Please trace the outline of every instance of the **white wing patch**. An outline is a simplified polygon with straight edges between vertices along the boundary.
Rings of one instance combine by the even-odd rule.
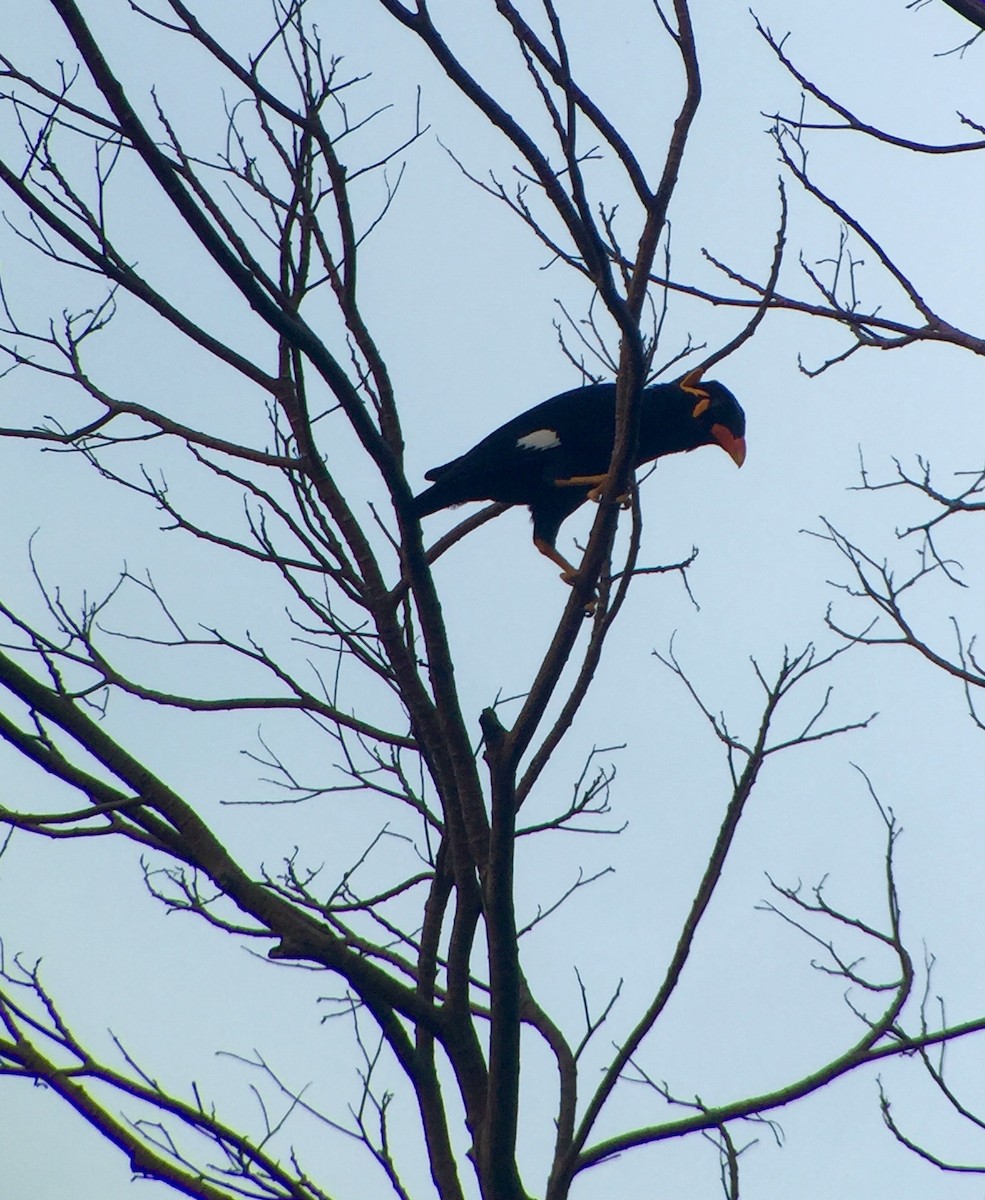
[[[518,440],[516,444],[518,449],[537,450],[546,450],[560,446],[561,442],[555,430],[545,428],[531,432]]]

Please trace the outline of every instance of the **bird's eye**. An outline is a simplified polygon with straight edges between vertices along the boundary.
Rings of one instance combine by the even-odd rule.
[[[702,391],[698,391],[694,388],[695,394],[699,394],[700,398],[692,411],[692,417],[696,419],[709,409],[711,402],[711,398],[709,393]]]

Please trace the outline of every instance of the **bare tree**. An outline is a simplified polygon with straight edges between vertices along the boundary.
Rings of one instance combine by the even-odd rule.
[[[379,0],[379,8],[511,149],[513,182],[460,163],[582,287],[586,313],[558,330],[571,360],[618,381],[617,439],[606,486],[583,560],[549,644],[518,701],[466,706],[431,564],[501,507],[470,517],[428,550],[413,516],[398,395],[361,284],[367,241],[398,200],[402,164],[428,130],[419,109],[382,149],[374,98],[319,31],[317,5],[275,0],[265,40],[243,53],[180,0],[132,9],[163,44],[194,47],[224,98],[225,145],[217,159],[151,88],[124,84],[117,48],[95,36],[79,4],[50,0],[74,55],[41,73],[3,56],[5,151],[0,167],[11,237],[94,290],[50,321],[24,318],[16,280],[3,279],[8,397],[34,372],[59,400],[0,430],[9,443],[70,455],[208,551],[215,573],[240,571],[280,597],[263,631],[233,632],[129,565],[106,596],[74,600],[37,568],[41,615],[25,615],[3,599],[0,732],[8,749],[58,783],[59,804],[3,803],[0,818],[17,836],[109,840],[142,856],[145,884],[168,911],[185,911],[278,963],[331,976],[362,1090],[349,1116],[317,1110],[258,1053],[250,1060],[267,1101],[259,1131],[237,1128],[196,1089],[184,1097],[158,1081],[158,1069],[117,1044],[117,1058],[97,1053],[74,1032],[71,997],[52,996],[38,967],[6,950],[0,994],[0,1073],[45,1084],[126,1155],[133,1173],[198,1198],[329,1196],[289,1140],[302,1117],[360,1143],[399,1197],[412,1194],[388,1080],[396,1073],[413,1100],[436,1195],[562,1199],[589,1169],[642,1146],[704,1135],[717,1146],[725,1195],[738,1197],[742,1128],[854,1071],[903,1055],[918,1055],[950,1103],[939,1048],[985,1027],[985,1014],[954,1025],[929,1013],[926,968],[903,939],[893,855],[899,826],[872,794],[884,826],[884,914],[870,921],[835,905],[824,891],[776,883],[768,906],[822,947],[825,971],[852,987],[856,1034],[821,1066],[768,1091],[710,1105],[675,1092],[649,1070],[645,1047],[678,991],[751,794],[769,759],[868,725],[868,715],[829,716],[830,687],[814,683],[859,642],[905,641],[976,693],[985,683],[970,639],[951,657],[932,650],[907,623],[901,594],[927,574],[952,570],[934,538],[943,518],[981,508],[982,473],[953,496],[902,469],[892,486],[915,488],[939,510],[922,526],[923,564],[903,585],[832,526],[825,532],[849,561],[860,593],[896,626],[893,635],[831,623],[847,644],[783,653],[774,669],[753,665],[763,703],[748,735],[736,734],[670,651],[662,656],[719,741],[731,778],[719,830],[665,961],[649,964],[646,1002],[627,1015],[616,993],[599,1006],[582,987],[583,1025],[574,1031],[542,1005],[524,970],[524,936],[553,913],[518,922],[514,856],[520,838],[605,828],[611,772],[595,750],[568,798],[526,825],[523,812],[585,699],[629,590],[643,574],[686,575],[690,562],[642,566],[638,503],[626,548],[613,558],[619,507],[637,434],[641,390],[654,370],[709,369],[757,331],[764,316],[781,309],[841,326],[850,342],[824,369],[861,350],[944,341],[981,355],[985,341],[940,317],[877,240],[808,174],[806,138],[831,124],[776,114],[773,133],[789,186],[819,202],[848,231],[830,279],[803,257],[798,294],[780,289],[786,235],[786,192],[777,191],[774,238],[758,247],[759,278],[713,258],[734,291],[714,293],[672,273],[667,219],[702,98],[698,51],[687,0],[650,12],[647,32],[677,56],[664,96],[675,112],[659,154],[642,154],[581,84],[558,6],[494,5],[530,95],[515,111],[424,1]],[[282,717],[320,748],[317,768],[265,739],[254,753],[274,798],[313,803],[335,793],[378,799],[389,816],[375,837],[344,869],[316,866],[325,848],[301,847],[274,870],[237,854],[226,824],[175,785],[130,740],[128,713]],[[149,403],[119,388],[98,348],[139,307],[220,369],[243,404]],[[184,280],[218,271],[230,303],[250,312],[250,338],[224,334],[224,323],[142,268],[158,227],[178,230]],[[721,347],[665,346],[663,314],[681,292],[734,311],[733,335]],[[778,64],[844,128],[916,152],[974,152],[985,140],[924,147],[866,124],[800,73],[779,39],[759,28]],[[854,290],[852,237],[872,252],[911,308],[905,316],[864,307]],[[521,1178],[519,1127],[552,1149],[543,1179]],[[551,1104],[526,1103],[520,1086],[545,1051],[552,1065]],[[632,1120],[610,1118],[616,1096],[636,1083],[649,1098]],[[149,217],[133,221],[134,195]]]

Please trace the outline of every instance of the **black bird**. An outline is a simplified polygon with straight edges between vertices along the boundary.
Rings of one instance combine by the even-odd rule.
[[[590,498],[599,499],[613,451],[616,385],[604,382],[561,393],[505,423],[460,457],[427,472],[425,478],[435,482],[413,500],[418,518],[472,499],[530,506],[535,547],[562,568],[562,579],[569,583],[578,572],[554,547],[561,523]],[[642,393],[638,444],[633,461],[634,468],[659,457],[718,443],[740,467],[745,459],[745,414],[733,395],[720,382],[699,382],[699,372],[693,371],[677,382],[648,386]]]

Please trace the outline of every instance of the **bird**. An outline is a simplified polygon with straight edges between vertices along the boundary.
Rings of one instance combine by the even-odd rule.
[[[555,547],[560,525],[586,501],[601,498],[613,450],[616,406],[616,383],[604,381],[560,393],[506,422],[458,458],[425,472],[432,485],[413,498],[413,511],[418,518],[470,501],[491,500],[510,505],[527,505],[531,511],[534,547],[561,568],[561,579],[571,584],[579,572]],[[745,458],[745,413],[732,393],[722,383],[700,380],[700,367],[675,382],[650,385],[642,390],[638,442],[632,460],[633,469],[665,455],[689,451],[705,445],[720,445],[740,468]]]

